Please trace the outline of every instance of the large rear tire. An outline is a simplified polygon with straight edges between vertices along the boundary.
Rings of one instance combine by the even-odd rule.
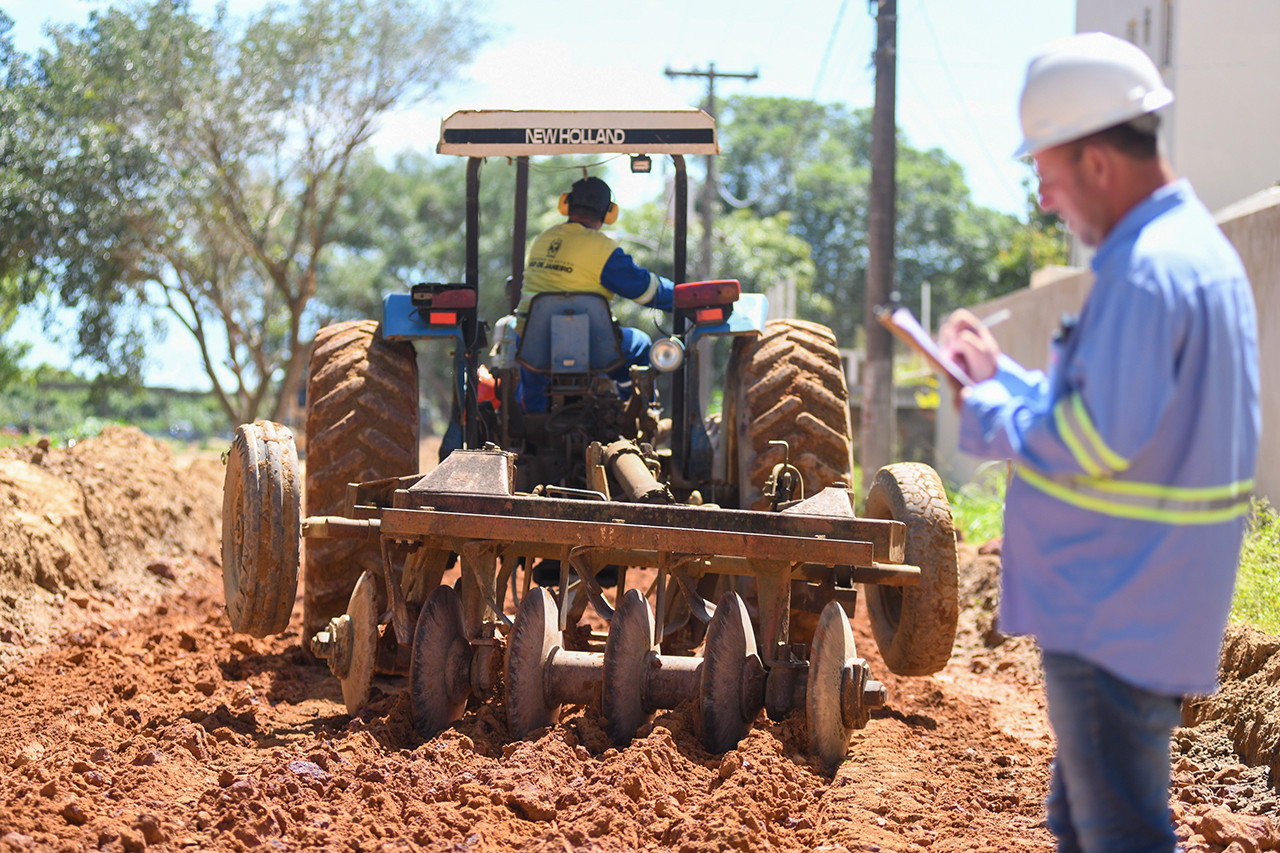
[[[913,676],[929,675],[938,672],[948,663],[955,640],[958,618],[958,564],[953,519],[943,484],[932,467],[918,463],[895,463],[877,471],[868,493],[865,515],[869,518],[898,520],[906,524],[905,563],[920,567],[920,583],[912,587],[866,585],[864,590],[873,633],[887,667],[896,675]]]
[[[362,319],[328,326],[317,332],[310,359],[307,388],[305,492],[307,515],[342,515],[347,484],[412,474],[418,471],[418,369],[412,345],[383,340],[377,322]],[[333,617],[343,613],[358,578],[366,570],[378,579],[383,576],[379,544],[375,541],[343,539],[311,539],[306,542],[303,584],[303,645]],[[380,601],[385,600],[386,590],[380,589]]]
[[[761,491],[773,467],[784,460],[784,450],[770,441],[787,441],[790,461],[802,474],[805,496],[810,496],[840,480],[852,488],[853,460],[847,384],[834,334],[825,326],[798,320],[771,320],[757,339],[739,338],[735,345],[729,368],[727,401],[731,412],[731,474],[736,480],[740,509],[769,509],[769,501]]]
[[[736,339],[727,374],[725,425],[729,441],[729,474],[736,483],[739,509],[770,510],[770,499],[762,492],[773,467],[787,459],[800,473],[804,492],[795,492],[792,498],[809,497],[838,482],[853,487],[853,458],[847,382],[834,334],[826,326],[794,319],[768,321],[760,337]],[[789,631],[791,641],[809,642],[816,623],[816,615],[792,610]],[[724,578],[726,585],[740,592],[756,617],[758,605],[753,578]],[[788,450],[772,445],[771,441],[786,441]]]

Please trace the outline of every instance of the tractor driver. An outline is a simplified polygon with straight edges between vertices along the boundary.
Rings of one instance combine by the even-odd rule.
[[[617,221],[618,207],[613,201],[610,187],[598,177],[584,177],[573,184],[571,190],[560,197],[559,210],[568,220],[548,229],[535,240],[528,257],[523,278],[523,294],[517,313],[522,324],[534,294],[546,292],[578,292],[597,293],[611,300],[616,294],[628,298],[643,306],[672,311],[673,282],[642,268],[608,236],[600,231],[602,226]],[[621,327],[621,334],[625,364],[608,374],[624,393],[630,386],[630,366],[647,364],[651,340],[647,334],[635,328]],[[522,368],[516,399],[526,412],[545,412],[547,377]]]

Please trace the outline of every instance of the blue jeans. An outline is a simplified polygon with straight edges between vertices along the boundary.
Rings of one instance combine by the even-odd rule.
[[[1043,658],[1048,711],[1058,744],[1047,803],[1048,826],[1058,840],[1058,853],[1169,853],[1178,849],[1169,811],[1171,730],[1180,723],[1180,698],[1154,693],[1127,683],[1103,669],[1073,655],[1045,652]]]
[[[649,335],[642,331],[631,327],[620,327],[624,363],[618,368],[609,372],[608,376],[618,383],[626,383],[630,381],[630,367],[647,365],[651,343]],[[548,403],[546,389],[550,378],[545,374],[536,373],[521,366],[519,380],[516,392],[516,400],[525,412],[534,413],[547,411]]]

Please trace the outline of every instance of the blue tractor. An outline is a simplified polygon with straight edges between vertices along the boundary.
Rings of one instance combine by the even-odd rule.
[[[225,495],[223,561],[228,613],[236,630],[261,636],[285,630],[302,565],[304,646],[338,675],[350,714],[364,708],[375,673],[407,673],[418,733],[429,738],[465,713],[469,701],[501,700],[513,739],[557,721],[563,706],[598,702],[611,738],[624,744],[654,711],[696,699],[704,742],[714,752],[732,748],[763,709],[775,718],[803,708],[814,753],[834,764],[885,694],[854,647],[848,616],[863,591],[878,646],[890,671],[911,676],[936,672],[949,660],[958,616],[955,535],[946,495],[934,470],[916,463],[896,463],[874,473],[861,516],[856,513],[848,393],[841,357],[830,329],[810,322],[770,318],[767,300],[732,281],[686,282],[687,156],[719,153],[713,120],[700,110],[671,111],[463,111],[444,119],[438,152],[466,157],[466,260],[461,282],[416,285],[385,297],[382,320],[339,323],[317,333],[308,373],[305,484],[288,429],[264,421],[239,427],[229,459]],[[524,270],[529,158],[549,155],[670,156],[673,167],[674,314],[670,333],[653,344],[649,365],[632,367],[625,394],[610,376],[623,361],[619,327],[605,298],[589,294],[541,294],[533,299],[518,337],[509,316],[488,324],[480,315],[480,173],[485,158],[506,158],[517,168],[507,302],[514,313]],[[417,341],[445,340],[452,357],[452,415],[437,466],[419,471]],[[547,410],[526,413],[514,400],[521,369],[544,377]],[[723,372],[705,369],[719,337],[731,339]],[[706,412],[710,376],[722,376],[719,413]]]

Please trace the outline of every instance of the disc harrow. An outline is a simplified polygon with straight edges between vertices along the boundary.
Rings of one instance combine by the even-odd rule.
[[[902,520],[857,518],[849,489],[830,488],[777,513],[701,506],[636,504],[514,493],[513,455],[499,450],[456,451],[429,474],[351,485],[344,516],[312,516],[301,521],[302,537],[371,540],[382,548],[386,611],[378,614],[377,579],[366,570],[354,587],[347,610],[311,639],[310,648],[340,679],[348,712],[356,715],[367,702],[374,672],[408,674],[415,730],[426,739],[462,717],[470,701],[502,700],[511,737],[520,738],[557,723],[565,705],[596,705],[614,744],[625,745],[655,712],[693,703],[706,749],[718,753],[734,748],[764,710],[774,720],[802,710],[808,722],[811,751],[830,765],[842,759],[851,735],[885,699],[885,691],[856,652],[848,618],[862,583],[899,588],[904,596],[921,583],[921,568],[904,563],[908,527]],[[692,619],[705,624],[705,639],[698,654],[666,654],[661,641]],[[608,629],[601,648],[571,648],[567,638],[587,606]],[[820,613],[812,646],[789,641],[789,616],[797,609]],[[558,584],[532,587],[529,571],[516,572],[536,560],[559,561]],[[620,570],[611,593],[601,579],[606,566],[648,570],[648,588],[627,587],[627,569]],[[708,576],[731,581],[714,604],[699,593],[700,582]],[[750,579],[751,603],[732,587],[734,577]],[[459,571],[452,585],[442,581],[455,556]]]

